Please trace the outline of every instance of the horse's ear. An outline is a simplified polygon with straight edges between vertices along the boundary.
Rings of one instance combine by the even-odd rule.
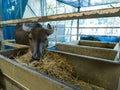
[[[54,31],[54,27],[53,29],[49,23],[47,25],[47,31],[46,29],[47,35],[48,35],[52,34]]]
[[[51,25],[48,23],[47,26],[48,29],[52,29]]]

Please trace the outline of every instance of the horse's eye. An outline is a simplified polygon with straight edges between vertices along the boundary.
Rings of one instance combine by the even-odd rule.
[[[29,36],[29,40],[32,40],[31,36],[30,38]]]

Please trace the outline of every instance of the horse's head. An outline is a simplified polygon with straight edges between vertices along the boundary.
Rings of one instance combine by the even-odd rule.
[[[44,54],[44,50],[46,49],[48,45],[48,41],[47,37],[54,32],[53,31],[53,30],[50,24],[47,25],[47,28],[43,28],[40,24],[35,24],[37,25],[34,25],[26,29],[27,30],[28,29],[27,33],[28,31],[28,35],[30,46],[32,53],[32,60],[38,60],[42,58],[43,58]],[[24,27],[24,24],[23,25]]]
[[[49,23],[47,26],[47,28],[43,28],[42,25],[39,24],[39,23],[33,22],[35,23],[29,23],[17,24],[15,32],[15,39],[16,43],[27,45],[31,45],[30,46],[32,53],[32,59],[30,60],[38,60],[42,58],[43,58],[45,47],[46,49],[48,45],[48,41],[47,37],[54,32],[53,31],[53,30],[51,26],[50,25]]]
[[[41,25],[38,23],[25,23],[21,24],[18,24],[16,27],[15,33],[15,37],[16,43],[28,45],[30,45],[30,46],[32,53],[32,59],[30,60],[38,60],[42,58],[43,57],[45,48],[47,48],[48,44],[48,40],[47,37],[54,32],[53,31],[53,30],[51,26],[50,25],[49,23],[47,26],[47,28],[43,28],[42,25]]]

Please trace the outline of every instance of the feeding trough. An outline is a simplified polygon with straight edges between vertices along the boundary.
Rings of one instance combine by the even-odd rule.
[[[41,90],[39,89],[46,90],[68,90],[80,90],[82,89],[75,86],[60,80],[54,78],[50,76],[37,71],[29,67],[23,65],[19,63],[12,59],[18,54],[16,53],[20,52],[22,56],[22,54],[26,53],[27,49],[28,48],[23,48],[19,49],[5,51],[1,51],[0,60],[1,64],[0,62],[1,75],[0,73],[1,79],[0,83],[5,89],[14,90],[18,89],[25,90]],[[67,62],[68,62],[73,66],[77,76],[78,76],[78,79],[104,88],[108,90],[117,90],[119,87],[120,68],[120,64],[118,62],[110,61],[109,61],[105,59],[95,58],[87,56],[77,55],[79,54],[74,54],[58,51],[52,51],[50,52],[57,53],[63,57],[66,58]]]
[[[56,44],[56,50],[67,52],[73,53],[81,55],[90,56],[92,57],[105,59],[109,60],[118,61],[118,53],[117,48],[118,50],[118,44],[113,43],[109,43],[94,41],[95,42],[90,41],[86,41],[83,40],[79,41],[75,41],[71,42],[59,43]]]

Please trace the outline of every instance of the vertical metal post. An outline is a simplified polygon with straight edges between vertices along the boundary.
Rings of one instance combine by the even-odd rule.
[[[120,62],[120,35],[119,37],[119,44],[118,51],[119,55],[118,56]]]
[[[22,12],[23,14],[22,7],[22,0],[20,0],[20,8],[19,6],[20,12],[20,18],[22,18]]]
[[[41,16],[44,16],[44,0],[42,0],[40,1],[41,11]]]
[[[79,19],[77,19],[77,41],[79,38]],[[78,7],[78,12],[80,12],[80,7]]]
[[[119,77],[118,86],[117,90],[120,90],[120,79]]]
[[[41,11],[41,16],[46,16],[47,14],[46,15],[47,10],[46,12],[47,8],[46,10],[47,3],[46,0],[40,0],[40,5],[41,9],[40,13]],[[43,25],[46,23],[42,22],[40,23]]]

